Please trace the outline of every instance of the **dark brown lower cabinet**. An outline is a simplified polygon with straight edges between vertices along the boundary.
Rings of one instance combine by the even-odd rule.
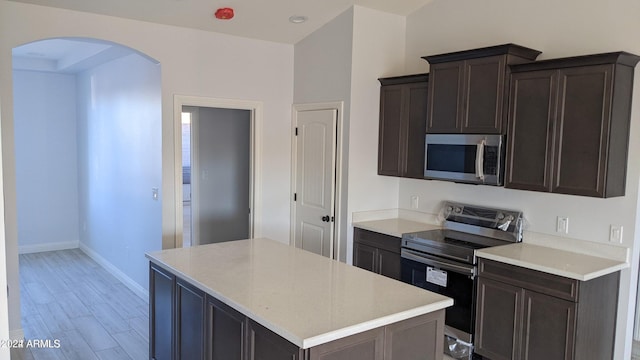
[[[613,358],[613,353],[619,281],[619,272],[614,273],[587,281],[579,281],[480,258],[477,294],[475,352],[490,360],[532,360],[536,359],[555,360],[583,359],[588,360],[604,360]]]
[[[170,360],[174,358],[173,353],[173,342],[175,285],[175,276],[169,272],[151,264],[150,269],[149,304],[150,306],[150,335],[150,359],[155,360]]]
[[[358,228],[354,228],[354,252],[353,265],[388,277],[399,280],[401,275],[401,258],[400,253],[401,239],[396,237]]]
[[[299,348],[295,345],[266,328],[250,319],[247,319],[248,325],[248,336],[247,340],[248,352],[248,360],[299,360],[303,359],[303,350]]]
[[[302,349],[260,324],[160,267],[150,264],[150,358],[172,360],[310,360],[441,360],[443,352],[444,322],[445,311],[440,310],[342,338],[306,349]]]
[[[176,350],[179,359],[190,359],[197,360],[204,359],[205,317],[205,312],[206,298],[204,292],[177,278],[176,283],[176,326],[175,330],[176,338]]]
[[[210,296],[207,296],[206,325],[207,323],[206,342],[206,360],[215,360],[244,359],[246,351],[244,347],[244,339],[246,331],[246,317],[222,302]]]

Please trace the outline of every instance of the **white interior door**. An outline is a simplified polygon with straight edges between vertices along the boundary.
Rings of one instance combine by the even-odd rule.
[[[297,136],[295,136],[295,152],[296,160],[294,198],[294,243],[296,247],[329,257],[333,257],[335,202],[336,148],[336,133],[337,109],[324,109],[321,110],[297,111],[296,116]]]

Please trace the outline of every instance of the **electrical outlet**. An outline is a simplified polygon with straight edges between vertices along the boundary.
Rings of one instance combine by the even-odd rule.
[[[610,234],[609,241],[615,243],[622,243],[623,235],[623,226],[621,225],[612,225],[614,224],[610,225]]]
[[[151,189],[152,191],[152,196],[153,200],[158,200],[159,196],[159,188],[153,188]]]
[[[563,217],[559,216],[557,217],[556,232],[557,232],[565,234],[568,234],[569,224],[569,218],[567,217]]]
[[[411,198],[411,208],[414,209],[418,209],[419,207],[419,197],[416,195],[412,195]]]

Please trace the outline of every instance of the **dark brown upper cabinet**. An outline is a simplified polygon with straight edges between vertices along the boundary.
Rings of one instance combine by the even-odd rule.
[[[512,44],[506,44],[484,48],[424,57],[430,64],[429,96],[427,108],[428,120],[426,133],[461,133],[484,134],[501,134],[505,133],[506,115],[503,110],[507,104],[508,83],[509,73],[509,65],[533,61],[539,55],[539,51]]]
[[[378,152],[378,175],[384,175],[417,178],[423,178],[424,155],[428,84],[428,74],[413,75],[379,79],[381,84],[380,99],[379,141]]]
[[[625,195],[625,186],[634,67],[640,57],[624,52],[611,53],[550,60],[512,66],[511,70],[508,141],[505,186],[509,188],[588,196],[605,198]]]

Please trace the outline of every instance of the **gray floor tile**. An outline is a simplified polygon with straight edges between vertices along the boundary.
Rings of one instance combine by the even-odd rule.
[[[47,340],[61,340],[60,349],[42,348],[32,348],[12,351],[12,360],[47,360],[51,359],[70,360],[80,359],[93,360],[135,360],[148,358],[148,303],[137,296],[81,251],[76,249],[42,253],[20,255],[20,263],[21,317],[26,339]]]
[[[38,282],[25,283],[25,289],[31,298],[32,301],[36,304],[47,304],[54,301],[54,299],[51,293],[45,285],[40,281],[36,281]]]
[[[104,327],[109,333],[117,333],[126,331],[130,329],[129,322],[124,320],[113,308],[110,304],[106,303],[96,304],[89,307],[90,310],[93,315]]]
[[[98,358],[91,347],[88,344],[77,330],[73,330],[64,333],[60,338],[61,342],[61,349],[64,354],[68,360],[97,360]]]
[[[130,356],[119,346],[117,347],[96,352],[96,354],[100,360],[132,360]]]
[[[144,316],[146,317],[137,317],[129,319],[129,324],[130,328],[134,330],[147,341],[148,341],[149,337],[149,321],[148,317]]]
[[[88,309],[79,299],[73,292],[64,293],[56,294],[56,298],[58,302],[63,309],[71,319],[79,317],[91,315]]]
[[[40,315],[52,335],[53,334],[58,333],[74,329],[74,327],[66,313],[58,303],[59,302],[54,302],[44,305],[39,305],[39,311]]]
[[[119,344],[122,349],[126,351],[129,356],[133,359],[144,359],[149,356],[149,351],[148,342],[143,339],[136,331],[132,330],[122,333],[114,334],[114,337]]]
[[[97,319],[92,316],[87,316],[83,317],[79,317],[72,320],[81,335],[93,350],[96,351],[102,350],[114,347],[118,345]]]

